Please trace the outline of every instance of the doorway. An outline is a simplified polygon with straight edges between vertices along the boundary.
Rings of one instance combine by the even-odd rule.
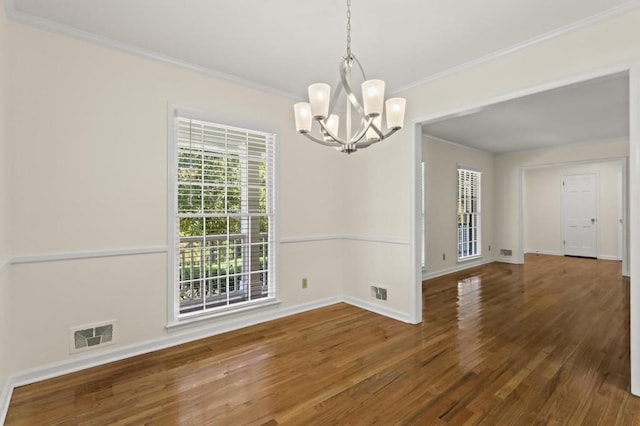
[[[420,185],[418,170],[422,156],[421,141],[425,125],[442,122],[468,116],[471,121],[476,118],[476,113],[496,105],[546,91],[550,91],[592,79],[612,77],[623,75],[628,84],[624,93],[627,113],[617,115],[627,121],[623,127],[627,133],[624,153],[619,149],[613,154],[601,149],[595,157],[573,146],[558,150],[559,156],[549,155],[542,155],[536,158],[534,162],[522,161],[518,164],[502,164],[498,166],[501,176],[497,176],[496,191],[509,195],[497,198],[495,219],[496,225],[509,227],[493,248],[502,252],[502,244],[511,242],[508,252],[513,248],[513,257],[497,259],[509,263],[522,263],[524,251],[523,239],[522,200],[515,195],[521,192],[524,168],[542,164],[550,164],[556,161],[570,161],[571,154],[575,153],[574,158],[593,159],[608,159],[625,157],[624,167],[630,161],[630,174],[627,182],[631,182],[628,193],[630,202],[623,213],[627,216],[638,212],[640,192],[635,184],[640,173],[640,120],[634,119],[640,111],[640,70],[630,66],[616,67],[582,76],[525,90],[479,103],[469,104],[464,107],[416,119],[414,135],[415,145],[414,174],[416,182],[414,193],[414,258],[420,259],[421,224],[418,220],[420,201],[419,191]],[[631,309],[632,393],[640,394],[640,314],[633,296],[637,295],[638,289],[632,278],[631,285]],[[628,258],[632,252],[637,252],[640,239],[640,232],[635,228],[631,230],[624,224],[626,242],[623,246],[623,254]],[[514,124],[512,120],[507,120],[494,121],[484,129],[500,133],[500,124]],[[478,132],[473,132],[463,126],[452,126],[474,137],[478,136]],[[416,300],[421,290],[419,279],[416,283]],[[419,277],[419,262],[414,262],[418,267],[415,273]],[[416,302],[417,310],[421,310],[421,302]],[[433,135],[442,139],[451,140],[450,138]],[[640,268],[633,268],[640,276]],[[465,146],[462,141],[453,141]],[[428,227],[429,218],[424,220]]]

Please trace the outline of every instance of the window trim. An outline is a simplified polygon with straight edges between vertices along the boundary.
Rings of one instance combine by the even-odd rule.
[[[279,164],[280,159],[278,129],[267,125],[240,118],[214,112],[201,110],[182,106],[168,102],[167,107],[167,255],[167,317],[166,328],[170,331],[190,325],[196,325],[209,321],[260,309],[265,309],[281,303],[279,298],[280,290],[278,278],[279,274]],[[175,253],[177,248],[175,236],[175,202],[177,194],[177,151],[175,141],[177,133],[177,117],[219,123],[227,126],[247,129],[273,134],[273,209],[274,213],[272,234],[273,242],[273,250],[270,254],[273,258],[273,267],[270,271],[270,280],[272,280],[274,295],[251,301],[238,303],[223,309],[179,315],[180,303],[174,279],[176,271]]]
[[[459,190],[459,170],[464,170],[477,173],[479,174],[480,183],[478,187],[478,212],[477,212],[479,223],[477,240],[478,254],[461,258],[458,255],[458,237],[459,239],[457,222],[458,210],[458,205],[459,201],[456,195],[456,205],[455,209],[456,219],[456,235],[455,239],[456,243],[456,263],[463,263],[480,259],[483,257],[482,244],[482,180],[483,171],[478,167],[467,164],[458,163],[456,166],[456,190]]]

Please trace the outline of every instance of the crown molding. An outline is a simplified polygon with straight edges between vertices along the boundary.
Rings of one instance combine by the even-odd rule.
[[[575,30],[599,23],[620,15],[640,7],[640,0],[630,0],[620,5],[580,20],[565,26],[553,30],[507,48],[501,49],[473,60],[454,66],[408,84],[394,91],[393,96],[398,95],[403,92],[439,79],[441,79],[490,61],[500,58],[527,48],[558,37]]]
[[[142,58],[160,62],[201,74],[251,89],[297,101],[303,100],[300,96],[240,77],[184,61],[149,50],[124,43],[102,36],[75,28],[19,11],[15,8],[15,0],[4,0],[7,17],[16,22],[40,29],[99,45],[110,48]]]

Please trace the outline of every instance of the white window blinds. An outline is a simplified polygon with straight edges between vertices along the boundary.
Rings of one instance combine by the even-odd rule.
[[[183,316],[213,310],[229,309],[275,297],[274,273],[274,134],[231,127],[199,120],[177,117],[176,122],[176,158],[175,240],[174,278],[179,301],[179,315]]]
[[[458,206],[457,213],[457,234],[458,260],[462,260],[473,257],[480,256],[481,252],[480,235],[481,226],[480,203],[481,173],[476,171],[458,168],[457,202]]]

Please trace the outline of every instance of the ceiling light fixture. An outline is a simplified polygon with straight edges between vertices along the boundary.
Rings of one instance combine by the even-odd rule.
[[[385,139],[403,127],[406,101],[404,98],[392,98],[384,101],[385,82],[381,80],[366,80],[362,66],[351,51],[351,0],[347,0],[347,51],[340,64],[340,81],[332,99],[330,99],[331,87],[326,83],[315,83],[308,87],[309,102],[296,103],[294,107],[296,130],[311,140],[323,145],[333,147],[342,152],[349,154],[359,149],[368,147],[375,143]],[[338,137],[340,117],[332,112],[343,89],[346,95],[346,139]],[[363,78],[362,89],[362,105],[352,90],[351,81],[351,72],[355,64],[359,70]],[[352,129],[352,107],[360,119],[360,125],[358,129]],[[320,125],[320,138],[311,134],[313,119]],[[383,132],[381,117],[384,105],[386,109],[387,132]]]

